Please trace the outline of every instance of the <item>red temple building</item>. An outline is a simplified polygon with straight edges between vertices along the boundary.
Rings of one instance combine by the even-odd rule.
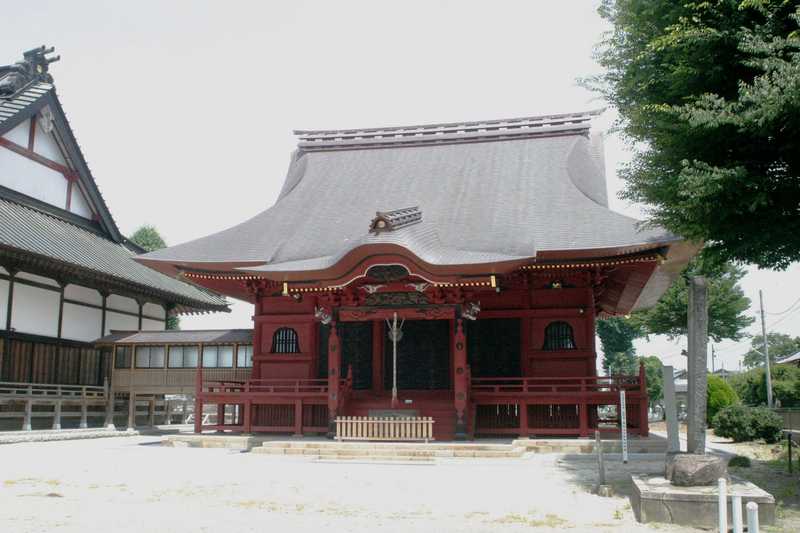
[[[519,119],[338,131],[296,131],[299,140],[277,203],[254,218],[216,234],[139,257],[138,261],[159,271],[255,305],[252,372],[246,381],[206,381],[202,368],[197,372],[196,405],[217,405],[220,414],[231,413],[232,423],[221,417],[211,429],[233,429],[248,432],[334,433],[336,417],[402,414],[434,418],[437,440],[489,435],[586,436],[607,422],[602,407],[618,405],[620,388],[626,390],[628,426],[647,436],[647,395],[644,375],[598,377],[595,326],[597,317],[626,314],[653,305],[697,250],[696,244],[609,210],[601,138],[591,131],[592,112]],[[197,416],[196,431],[207,429]]]

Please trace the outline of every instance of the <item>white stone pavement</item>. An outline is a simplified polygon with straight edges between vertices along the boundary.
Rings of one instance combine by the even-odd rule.
[[[585,457],[538,455],[525,459],[449,459],[421,465],[398,464],[324,463],[283,456],[274,457],[215,449],[184,449],[159,446],[159,437],[141,436],[78,441],[14,444],[0,447],[0,531],[26,532],[187,532],[337,531],[360,532],[466,532],[569,531],[578,532],[685,531],[689,529],[668,526],[648,527],[636,523],[626,497],[602,498],[587,492],[595,481],[596,465]],[[624,492],[629,471],[657,471],[664,466],[661,460],[623,465],[611,457],[608,482]]]

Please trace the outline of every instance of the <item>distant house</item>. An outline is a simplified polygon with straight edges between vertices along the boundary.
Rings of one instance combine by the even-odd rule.
[[[800,351],[798,353],[791,355],[780,360],[776,361],[776,364],[787,365],[791,365],[800,367]]]
[[[59,58],[48,58],[44,47],[25,52],[23,61],[0,67],[0,381],[75,384],[101,384],[110,373],[110,357],[90,342],[115,330],[164,330],[168,315],[227,310],[227,301],[213,292],[151,270],[131,259],[143,251],[120,233],[91,173],[60,104],[48,65]]]

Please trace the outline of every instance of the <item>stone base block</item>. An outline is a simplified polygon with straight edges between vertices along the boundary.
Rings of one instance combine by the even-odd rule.
[[[666,478],[656,475],[632,475],[633,491],[631,498],[632,507],[638,521],[644,523],[657,522],[712,529],[717,527],[718,509],[718,495],[716,486],[683,487],[672,485]],[[753,501],[759,505],[759,520],[761,525],[773,525],[776,519],[776,507],[774,497],[750,482],[733,477],[728,487],[728,515],[730,524],[731,510],[731,495],[742,495],[742,516],[746,517],[746,503]]]

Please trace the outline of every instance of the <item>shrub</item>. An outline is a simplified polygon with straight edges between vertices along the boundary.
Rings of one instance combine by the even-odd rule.
[[[774,398],[780,401],[781,406],[786,408],[793,407],[800,407],[800,368],[789,365],[774,365],[771,370]],[[742,402],[748,405],[765,405],[767,400],[765,373],[764,368],[759,368],[732,376],[730,382]]]
[[[717,435],[723,437],[730,438],[736,442],[742,442],[762,438],[768,443],[777,442],[780,437],[781,431],[783,425],[781,417],[770,410],[762,407],[750,407],[737,404],[722,408],[713,419],[713,426]]]
[[[707,419],[710,425],[713,420],[715,415],[723,408],[734,404],[738,402],[738,398],[732,387],[724,380],[718,376],[712,375],[708,375],[707,400]]]
[[[747,468],[751,467],[751,461],[749,457],[745,456],[738,455],[729,460],[728,467],[742,467]]]

